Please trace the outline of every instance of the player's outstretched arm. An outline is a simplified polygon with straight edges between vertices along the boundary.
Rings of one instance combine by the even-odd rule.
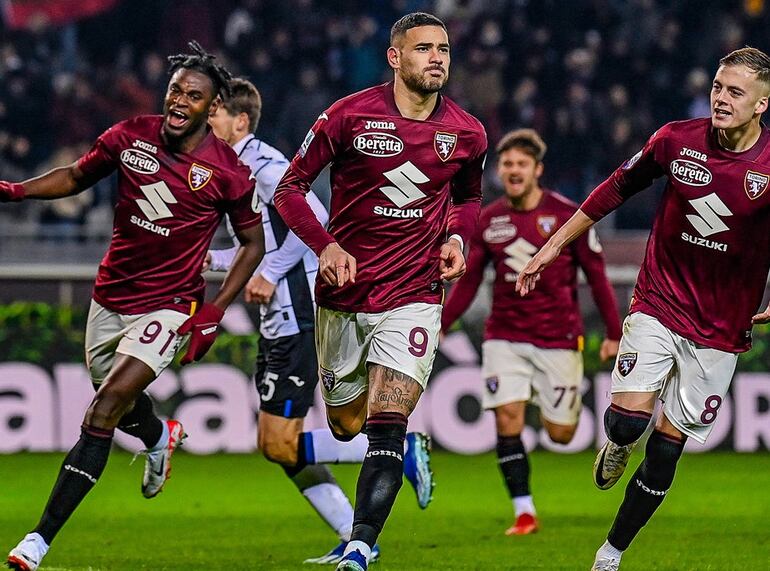
[[[13,183],[5,181],[0,181],[0,202],[17,201],[29,198],[36,199],[54,199],[76,194],[88,188],[94,181],[88,181],[76,162],[67,166],[54,169],[40,176],[18,183]]]
[[[548,241],[526,265],[519,274],[516,284],[516,290],[523,297],[534,289],[542,271],[550,265],[558,256],[563,248],[596,223],[579,209],[567,222],[554,233]]]

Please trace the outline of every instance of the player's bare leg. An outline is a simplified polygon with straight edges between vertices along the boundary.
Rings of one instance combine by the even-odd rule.
[[[663,501],[673,481],[677,463],[684,449],[687,437],[680,432],[662,412],[647,442],[644,459],[628,483],[624,497],[606,541],[597,552],[593,569],[599,571],[611,571],[619,568],[620,558],[641,529],[650,519],[657,508]]]
[[[85,415],[80,439],[65,458],[50,497],[38,525],[10,554],[8,563],[11,568],[22,569],[36,568],[47,549],[61,528],[95,484],[106,466],[111,446],[113,433],[119,421],[141,393],[155,379],[155,373],[143,362],[133,357],[118,355],[113,368],[96,394]],[[34,556],[38,558],[34,566],[29,565],[30,561],[25,561],[25,543],[36,543],[37,551]]]
[[[404,442],[406,435],[407,419],[415,407],[423,389],[416,380],[398,371],[376,364],[369,364],[368,414],[366,420],[366,433],[369,439],[369,446],[357,483],[355,514],[352,536],[338,569],[366,569],[366,563],[389,514],[402,483]]]
[[[624,472],[629,458],[634,447],[639,438],[643,435],[650,421],[657,397],[657,392],[626,392],[612,394],[612,402],[605,412],[604,418],[605,430],[608,440],[598,453],[593,469],[594,481],[597,487],[601,489],[607,489],[613,486],[620,478]]]

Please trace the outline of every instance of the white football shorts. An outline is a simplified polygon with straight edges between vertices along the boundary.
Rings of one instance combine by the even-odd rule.
[[[492,339],[484,342],[482,346],[482,374],[486,385],[482,397],[482,405],[487,409],[493,409],[508,403],[531,400],[539,405],[543,418],[553,423],[564,425],[575,425],[578,421],[582,405],[580,389],[583,377],[583,362],[582,353],[576,350],[539,348],[531,344]]]
[[[400,372],[414,379],[425,389],[434,361],[440,329],[441,304],[413,303],[387,311],[378,313],[346,313],[318,307],[316,317],[316,345],[323,399],[329,406],[342,406],[352,401],[368,390],[367,363],[378,364]]]
[[[145,363],[158,375],[170,364],[185,338],[177,335],[176,330],[189,318],[187,314],[167,309],[160,310],[144,314],[124,315],[111,311],[92,300],[89,311],[85,337],[86,362],[92,382],[101,383],[109,373],[115,361],[116,353],[132,356]]]
[[[719,409],[730,385],[736,366],[738,355],[704,346],[689,340],[670,330],[653,317],[636,311],[625,318],[618,354],[612,376],[612,393],[633,392],[659,392],[665,414],[669,421],[684,434],[704,444],[711,431]]]

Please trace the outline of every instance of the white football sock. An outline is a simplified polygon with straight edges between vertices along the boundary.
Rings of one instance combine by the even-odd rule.
[[[523,513],[528,513],[534,516],[536,512],[532,496],[528,495],[526,496],[513,497],[513,502],[515,514],[516,517],[520,516]]]
[[[343,556],[353,552],[357,550],[365,557],[368,563],[371,556],[371,549],[365,542],[357,540],[349,542],[345,549]]]
[[[602,558],[614,558],[620,560],[624,551],[619,550],[613,546],[606,540],[603,545],[597,550],[596,557],[597,559]]]
[[[304,434],[309,435],[312,443],[314,461],[309,463],[321,464],[330,463],[334,464],[339,463],[362,463],[368,447],[368,439],[365,434],[361,433],[348,442],[337,441],[328,429],[317,429]]]
[[[354,514],[352,506],[348,498],[337,484],[324,482],[302,490],[302,493],[321,517],[338,535],[342,541],[349,541],[351,533]]]

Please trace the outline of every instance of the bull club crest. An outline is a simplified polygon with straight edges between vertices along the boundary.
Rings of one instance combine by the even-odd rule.
[[[439,158],[444,162],[445,162],[451,158],[457,145],[457,135],[452,133],[436,132],[434,136],[434,148]]]
[[[764,193],[768,186],[768,182],[770,181],[770,176],[752,171],[747,171],[744,180],[744,188],[748,197],[752,200],[759,198]]]
[[[327,392],[331,392],[335,384],[335,377],[334,372],[324,368],[319,367],[320,374],[320,378],[324,388]]]
[[[485,382],[488,389],[491,393],[495,394],[499,387],[499,378],[496,376],[492,376],[487,378],[486,378]]]
[[[188,172],[188,183],[192,191],[197,191],[206,186],[213,176],[213,171],[196,163],[193,163]]]
[[[625,378],[634,368],[637,361],[638,354],[635,352],[630,353],[623,353],[618,356],[617,365],[619,373]]]
[[[542,236],[548,238],[552,234],[556,227],[557,217],[552,215],[548,215],[546,216],[539,216],[537,219],[537,226],[538,230]]]

